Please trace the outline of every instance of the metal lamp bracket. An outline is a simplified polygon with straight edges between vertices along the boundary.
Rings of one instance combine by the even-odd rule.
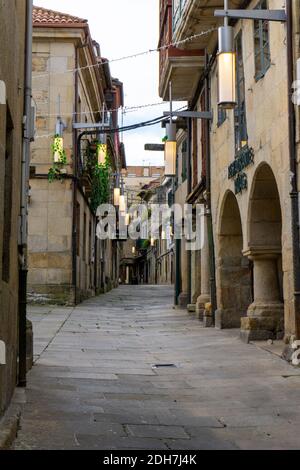
[[[219,17],[231,18],[240,19],[247,19],[268,21],[281,22],[287,22],[287,16],[285,10],[243,10],[229,9],[227,10],[215,10],[214,16]]]

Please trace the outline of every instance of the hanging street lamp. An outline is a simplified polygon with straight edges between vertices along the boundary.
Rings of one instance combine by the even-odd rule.
[[[236,54],[234,49],[233,40],[234,35],[233,28],[228,25],[229,18],[238,19],[246,19],[263,21],[280,22],[284,23],[287,22],[287,15],[284,9],[278,10],[272,10],[256,9],[252,10],[238,9],[228,9],[229,0],[224,0],[224,10],[215,10],[214,16],[219,17],[224,17],[224,26],[219,28],[219,52],[218,56],[219,76],[219,83],[218,87],[219,97],[219,106],[225,109],[233,109],[236,105]]]
[[[224,109],[232,109],[236,107],[236,55],[233,38],[234,36],[234,32],[232,27],[228,25],[228,18],[225,16],[224,22],[224,26],[220,27],[218,31],[219,44],[218,59],[218,105]],[[225,11],[228,7],[228,0],[225,0]]]
[[[128,212],[125,216],[125,226],[127,226],[127,228],[130,224],[130,215]]]
[[[120,204],[121,189],[120,186],[120,176],[118,172],[116,175],[116,177],[114,191],[114,204],[117,208]]]
[[[97,145],[97,153],[98,165],[104,165],[106,162],[107,149],[107,145],[102,143]]]
[[[119,207],[120,213],[124,215],[125,213],[126,215],[126,200],[125,195],[121,194],[119,200]]]
[[[177,130],[176,125],[173,121],[173,116],[172,93],[172,84],[170,81],[169,88],[170,110],[170,122],[166,126],[166,130],[167,134],[165,144],[165,176],[170,176],[168,177],[176,176],[176,171],[177,149],[176,132]]]
[[[166,125],[167,133],[167,139],[165,143],[165,176],[176,176],[176,165],[177,153],[176,130],[176,124],[172,122]]]

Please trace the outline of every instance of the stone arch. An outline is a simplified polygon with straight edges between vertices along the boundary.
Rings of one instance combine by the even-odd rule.
[[[281,251],[282,223],[282,216],[280,198],[277,183],[273,172],[270,166],[266,163],[261,163],[255,173],[250,194],[248,212],[248,243],[249,247],[259,247],[263,246],[274,247]]]
[[[251,262],[243,256],[243,236],[242,225],[239,207],[236,197],[231,191],[227,191],[224,197],[220,214],[218,234],[217,290],[218,294],[218,309],[216,313],[216,326],[220,328],[236,328],[240,327],[241,318],[246,316],[249,305],[252,301],[252,275]]]
[[[257,169],[253,181],[249,199],[248,218],[248,249],[244,253],[254,264],[254,300],[248,309],[247,318],[242,320],[242,334],[247,340],[260,339],[274,339],[283,337],[283,283],[282,260],[282,215],[279,191],[273,171],[267,163],[262,163]]]

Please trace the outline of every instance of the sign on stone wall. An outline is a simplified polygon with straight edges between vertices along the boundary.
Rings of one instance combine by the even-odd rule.
[[[228,179],[234,179],[235,189],[235,194],[239,194],[244,190],[248,190],[248,183],[247,174],[243,170],[252,164],[254,164],[254,151],[252,147],[245,146],[239,150],[233,163],[230,164],[228,168]]]

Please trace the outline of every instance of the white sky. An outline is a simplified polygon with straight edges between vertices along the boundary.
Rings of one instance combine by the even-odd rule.
[[[159,0],[34,0],[35,5],[75,15],[88,20],[92,36],[100,44],[102,56],[110,59],[114,59],[157,47],[159,30]],[[119,78],[124,84],[125,106],[133,106],[159,102],[161,101],[158,95],[159,68],[158,64],[159,54],[155,52],[145,56],[110,64],[112,76]],[[124,139],[128,165],[146,165],[150,163],[156,165],[163,165],[163,154],[159,152],[144,152],[144,143],[161,143],[165,131],[159,125],[136,131],[131,131],[124,134]],[[148,120],[162,115],[163,111],[169,108],[168,102],[164,105],[148,108],[127,114],[125,118],[125,124],[130,124]]]

